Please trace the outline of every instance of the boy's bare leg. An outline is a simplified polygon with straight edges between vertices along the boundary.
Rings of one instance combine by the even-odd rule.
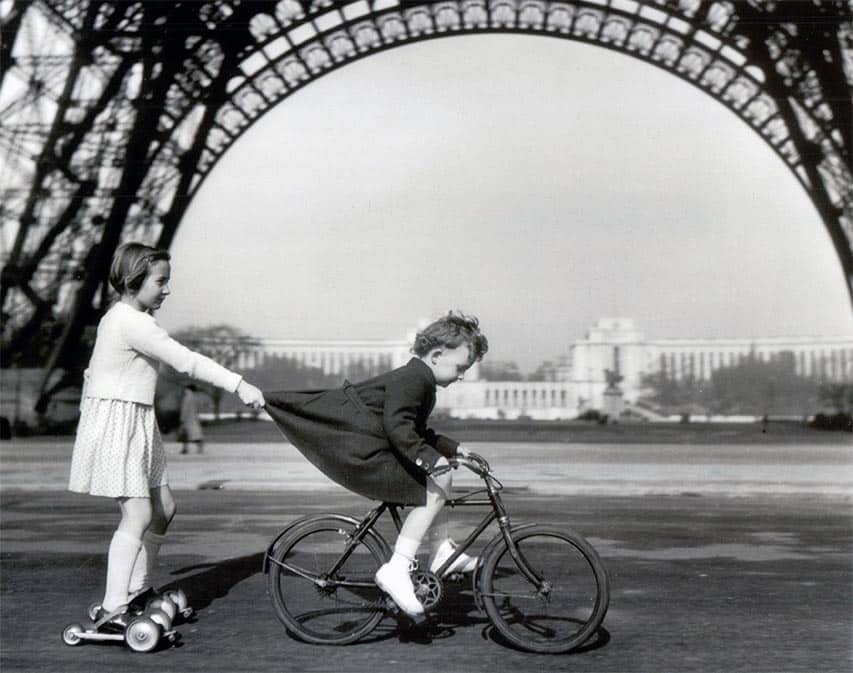
[[[394,552],[390,561],[382,566],[377,573],[376,578],[377,584],[388,594],[403,611],[412,616],[423,615],[423,607],[415,595],[409,572],[409,566],[414,559],[422,541],[436,517],[442,509],[451,486],[451,477],[448,472],[436,478],[428,478],[426,489],[426,504],[415,508],[410,512],[403,524],[394,547]]]

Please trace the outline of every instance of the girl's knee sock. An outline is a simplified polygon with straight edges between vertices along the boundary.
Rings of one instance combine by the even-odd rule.
[[[128,592],[131,574],[141,547],[141,541],[132,535],[118,529],[114,534],[109,547],[106,586],[102,607],[110,612],[128,603]]]
[[[153,586],[153,582],[156,571],[159,552],[161,546],[165,539],[165,534],[158,534],[147,531],[143,536],[139,552],[131,574],[128,590],[129,595],[133,596]]]

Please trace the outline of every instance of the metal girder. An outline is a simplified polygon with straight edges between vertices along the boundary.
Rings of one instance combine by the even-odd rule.
[[[151,2],[120,0],[0,0],[0,201],[2,270],[0,288],[3,317],[2,366],[46,366],[45,393],[72,380],[87,357],[93,328],[108,299],[106,277],[111,256],[120,241],[137,239],[168,247],[193,196],[221,156],[263,114],[308,83],[355,60],[405,44],[458,34],[503,33],[543,35],[598,45],[654,65],[699,88],[748,123],[790,168],[814,203],[834,243],[853,301],[853,181],[851,177],[853,32],[850,3],[843,0],[653,0],[642,2],[631,0],[443,0],[438,2],[251,0]]]

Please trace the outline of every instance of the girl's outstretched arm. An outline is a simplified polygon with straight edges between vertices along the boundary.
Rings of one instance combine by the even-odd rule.
[[[193,378],[216,386],[233,393],[237,393],[242,381],[242,376],[220,365],[210,358],[189,349],[170,337],[164,328],[159,326],[153,316],[139,311],[124,330],[125,339],[133,349],[168,365],[176,370]]]

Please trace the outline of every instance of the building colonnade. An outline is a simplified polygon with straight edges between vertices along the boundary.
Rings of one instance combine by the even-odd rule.
[[[787,359],[798,375],[822,381],[853,381],[853,338],[783,337],[724,339],[645,339],[629,318],[604,318],[598,320],[582,338],[567,344],[566,354],[550,367],[540,368],[540,381],[481,381],[477,364],[467,373],[463,382],[438,392],[436,409],[452,415],[497,418],[525,416],[544,418],[573,418],[587,410],[603,408],[605,391],[612,380],[616,382],[627,404],[635,404],[644,392],[643,380],[648,374],[661,373],[672,379],[708,380],[716,370],[754,358],[764,362]],[[412,333],[407,340],[320,340],[256,339],[242,346],[236,367],[243,369],[258,367],[269,357],[285,357],[307,367],[315,367],[330,375],[367,377],[401,366],[412,357],[410,348]]]

